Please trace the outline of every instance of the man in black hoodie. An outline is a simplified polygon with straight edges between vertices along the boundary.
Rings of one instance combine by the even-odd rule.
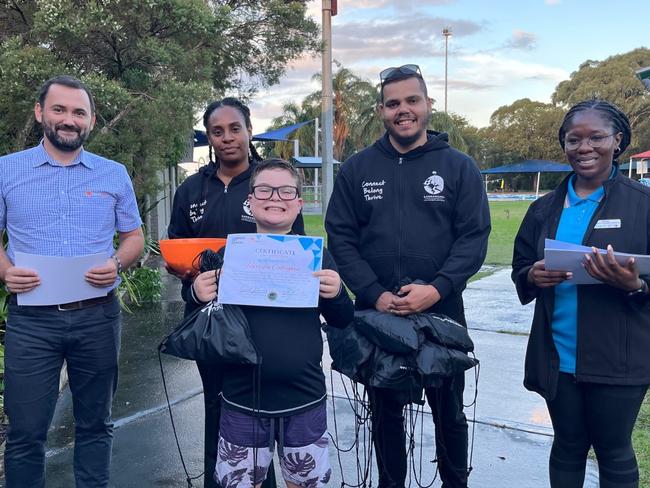
[[[446,134],[426,130],[433,109],[418,65],[405,65],[398,68],[389,68],[381,72],[381,102],[378,109],[387,132],[382,138],[350,158],[342,166],[335,183],[325,222],[330,250],[346,283],[356,296],[356,309],[373,309],[399,315],[427,312],[444,314],[466,326],[461,294],[469,278],[478,271],[485,258],[490,227],[489,207],[478,167],[469,156],[449,146]],[[425,391],[435,422],[437,454],[443,486],[447,488],[467,487],[467,423],[463,410],[464,375],[460,374],[439,388],[430,388]],[[369,389],[372,414],[373,438],[377,455],[380,488],[404,487],[407,464],[405,446],[403,419],[404,402],[393,390]],[[402,284],[418,279],[427,284]]]

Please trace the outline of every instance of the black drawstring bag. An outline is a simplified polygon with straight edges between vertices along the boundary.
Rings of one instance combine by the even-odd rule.
[[[214,362],[236,364],[260,364],[261,360],[252,340],[248,323],[244,314],[239,306],[217,304],[216,300],[195,311],[181,322],[178,327],[161,342],[158,348],[161,352],[181,358],[205,362]],[[200,268],[201,272],[220,269],[223,264],[223,254],[207,250],[200,254]]]

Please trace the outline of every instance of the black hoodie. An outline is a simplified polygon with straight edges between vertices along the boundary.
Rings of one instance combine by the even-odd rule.
[[[342,166],[336,179],[325,222],[329,248],[347,285],[357,296],[357,308],[373,308],[379,296],[385,291],[391,291],[404,279],[419,279],[434,285],[443,299],[432,309],[464,323],[461,294],[469,278],[478,271],[485,258],[490,227],[489,207],[478,167],[469,156],[449,146],[446,133],[429,132],[427,143],[404,154],[397,152],[390,142],[387,134],[370,146],[349,158]]]
[[[254,167],[254,163],[245,171],[233,178],[227,187],[216,175],[218,165],[213,162],[201,168],[196,174],[188,177],[178,188],[174,197],[172,213],[168,230],[168,238],[198,238],[202,237],[223,238],[232,233],[256,233],[256,222],[251,213],[248,201],[250,179]],[[191,282],[183,282],[182,295],[187,304],[186,315],[199,305],[189,291]],[[304,234],[303,214],[299,214],[293,226],[293,233]]]

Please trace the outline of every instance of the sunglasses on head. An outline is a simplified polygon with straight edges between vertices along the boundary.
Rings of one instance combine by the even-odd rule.
[[[385,69],[380,72],[380,81],[382,84],[399,73],[406,75],[414,75],[422,77],[422,74],[418,65],[412,64],[406,64],[399,67],[390,67]]]

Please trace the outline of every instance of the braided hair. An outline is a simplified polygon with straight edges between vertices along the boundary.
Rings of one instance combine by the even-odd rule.
[[[214,101],[208,105],[203,116],[203,124],[207,133],[209,126],[209,119],[214,111],[222,107],[226,106],[234,108],[242,114],[247,128],[251,128],[252,126],[250,115],[250,109],[238,99],[233,97],[227,97],[220,100]],[[260,161],[263,159],[257,152],[251,140],[249,143],[250,158],[254,161]],[[210,163],[216,163],[213,159],[213,149],[211,145],[209,147],[209,157]]]
[[[563,150],[565,146],[565,138],[567,130],[573,119],[578,113],[590,110],[597,111],[602,118],[610,123],[614,131],[622,133],[621,143],[614,153],[614,162],[618,156],[630,145],[632,133],[630,123],[628,117],[615,105],[605,100],[595,99],[591,99],[582,101],[570,108],[566,114],[560,127],[558,134],[560,144]]]

